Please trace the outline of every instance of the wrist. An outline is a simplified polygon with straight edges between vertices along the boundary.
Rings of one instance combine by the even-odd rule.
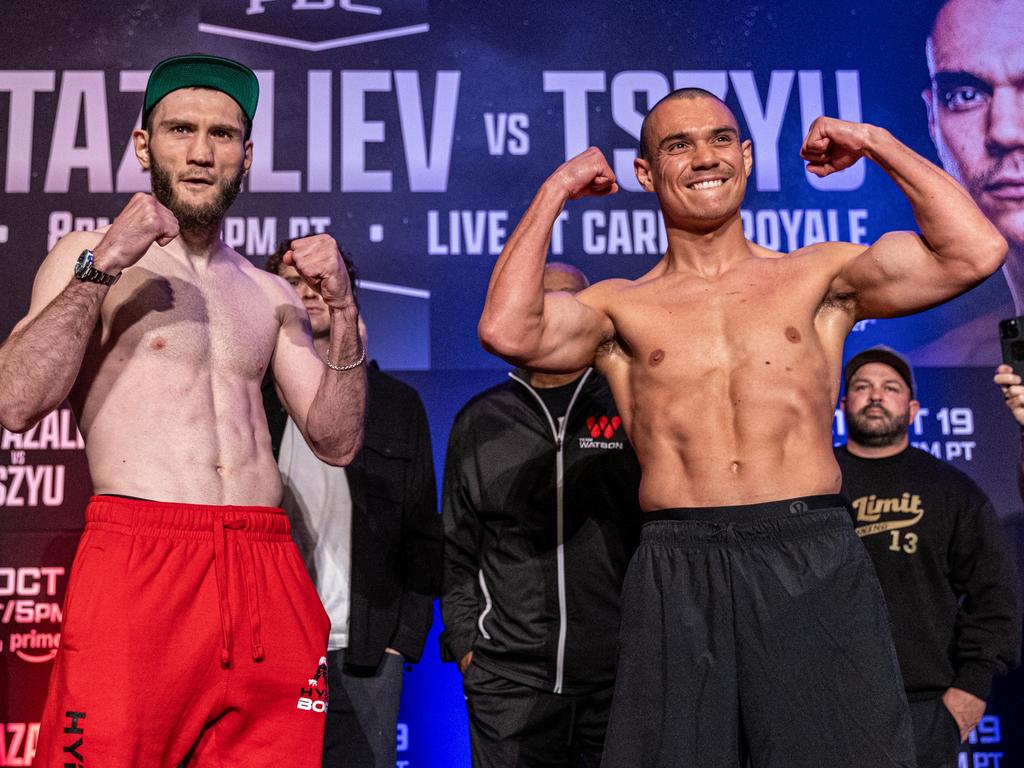
[[[339,372],[349,371],[359,367],[366,362],[366,351],[360,330],[357,310],[346,308],[332,312],[332,329],[331,338],[326,354],[321,355],[326,366],[332,370]],[[337,364],[332,361],[332,350],[339,360]],[[339,321],[340,314],[350,316]],[[350,343],[348,339],[350,334],[353,338]],[[343,331],[339,326],[344,327]]]
[[[339,320],[348,323],[356,323],[359,313],[358,308],[350,295],[347,299],[338,300],[338,303],[332,303],[327,306],[333,320],[336,315]]]
[[[123,269],[119,255],[115,247],[107,245],[102,241],[92,249],[93,255],[93,264],[96,269],[109,274],[119,274]]]
[[[962,664],[958,670],[955,678],[950,687],[970,694],[982,700],[987,699],[991,691],[992,680],[996,671],[995,667],[992,663],[983,661],[971,661]]]
[[[887,129],[869,124],[865,123],[863,125],[864,129],[860,151],[869,158],[877,162],[880,154],[884,152],[887,147],[892,145],[895,140],[893,136]]]
[[[120,271],[114,272],[107,272],[97,267],[95,263],[95,256],[93,251],[86,247],[79,255],[74,265],[73,272],[75,278],[81,282],[98,284],[109,287],[115,285],[121,275]]]
[[[545,180],[539,189],[537,196],[537,201],[543,205],[557,208],[559,212],[572,197],[571,191],[567,187],[561,176],[560,172],[556,172]]]

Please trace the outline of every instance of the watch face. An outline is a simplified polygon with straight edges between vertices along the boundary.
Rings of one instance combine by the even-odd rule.
[[[87,249],[82,251],[75,263],[74,272],[76,276],[80,278],[90,269],[93,260],[91,251]]]

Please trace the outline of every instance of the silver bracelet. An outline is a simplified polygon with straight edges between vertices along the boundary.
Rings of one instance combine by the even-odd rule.
[[[326,355],[323,359],[326,366],[335,371],[342,372],[354,369],[364,364],[366,357],[366,352],[365,348],[360,342],[361,352],[358,360],[350,364],[342,366],[336,365],[330,362]]]

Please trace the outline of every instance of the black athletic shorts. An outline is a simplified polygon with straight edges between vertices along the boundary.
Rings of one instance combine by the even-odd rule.
[[[869,556],[854,532],[851,519],[839,496],[816,496],[745,506],[666,510],[649,514],[624,584],[621,651],[603,762],[604,768],[745,768],[749,758],[751,768],[914,768],[911,724],[882,594]]]

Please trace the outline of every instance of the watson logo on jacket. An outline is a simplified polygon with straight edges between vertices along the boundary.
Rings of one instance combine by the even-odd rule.
[[[624,444],[623,440],[614,441],[612,440],[618,433],[622,423],[618,415],[611,416],[601,415],[599,416],[589,416],[585,421],[585,425],[588,435],[579,437],[579,448],[584,449],[623,450]]]

